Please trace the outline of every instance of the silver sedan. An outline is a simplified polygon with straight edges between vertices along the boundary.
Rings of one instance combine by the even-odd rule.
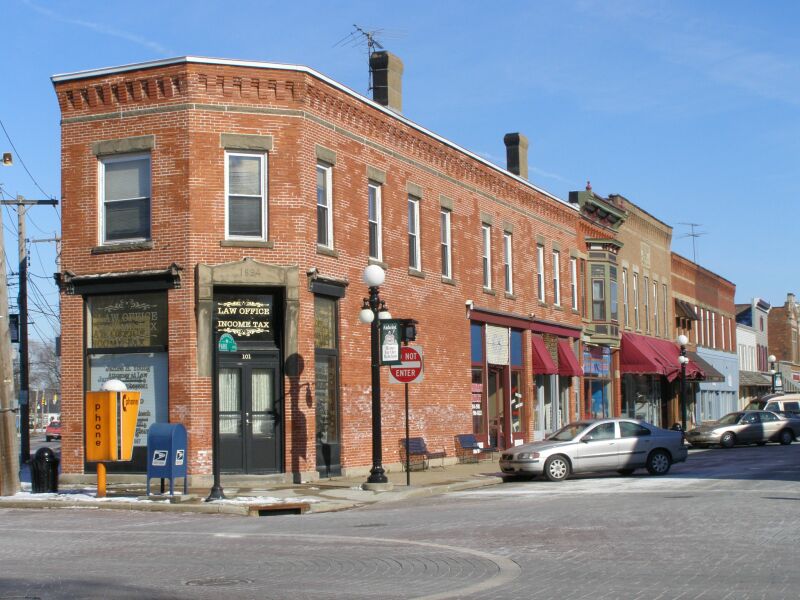
[[[688,453],[681,432],[665,430],[640,420],[616,418],[599,420],[584,420],[568,424],[544,440],[521,445],[503,451],[499,464],[503,473],[508,476],[535,476],[543,473],[550,481],[562,481],[572,473],[606,471],[615,470],[626,475],[638,468],[646,468],[651,475],[665,475],[673,463],[686,461]]]
[[[770,411],[760,410],[747,410],[727,414],[720,420],[702,425],[687,432],[686,439],[693,447],[704,447],[717,444],[725,448],[730,448],[738,444],[756,444],[763,445],[770,441],[775,441],[785,445],[791,444],[797,437],[800,432],[800,419],[794,418],[788,418]]]

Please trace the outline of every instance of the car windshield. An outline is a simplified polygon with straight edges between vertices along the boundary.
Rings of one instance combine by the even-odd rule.
[[[586,429],[592,422],[577,422],[575,423],[571,423],[558,430],[547,438],[548,440],[565,441],[570,441],[574,439]]]
[[[729,425],[736,424],[739,420],[743,413],[731,413],[721,418],[718,423],[722,425]]]

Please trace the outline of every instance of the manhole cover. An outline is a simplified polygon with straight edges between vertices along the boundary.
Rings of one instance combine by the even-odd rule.
[[[192,580],[186,582],[186,585],[191,586],[216,587],[220,587],[233,586],[245,584],[252,584],[253,580],[243,578],[221,577],[216,577],[212,578],[208,578]]]

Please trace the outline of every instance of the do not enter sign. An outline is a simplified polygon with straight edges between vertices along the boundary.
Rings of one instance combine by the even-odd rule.
[[[390,366],[390,383],[397,383],[399,384],[423,382],[423,358],[422,347],[418,346],[401,346],[401,351],[400,356],[402,364]]]

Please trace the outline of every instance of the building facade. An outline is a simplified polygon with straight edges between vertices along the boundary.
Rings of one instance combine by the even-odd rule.
[[[739,370],[737,353],[734,294],[735,284],[703,267],[673,252],[672,257],[672,284],[675,301],[677,334],[682,333],[688,337],[690,346],[696,348],[696,355],[690,351],[690,355],[706,376],[692,388],[692,401],[689,412],[694,423],[715,420],[739,408]]]
[[[52,77],[62,116],[63,249],[61,262],[63,471],[68,479],[93,470],[84,457],[83,395],[110,378],[120,379],[143,396],[133,462],[115,469],[143,472],[147,428],[154,422],[183,422],[189,433],[188,468],[194,486],[208,481],[216,459],[223,473],[269,476],[297,481],[340,473],[367,473],[371,464],[370,331],[357,318],[367,292],[361,272],[372,263],[387,271],[380,293],[393,316],[418,320],[418,343],[425,348],[425,377],[410,392],[410,432],[454,457],[454,435],[473,432],[485,444],[503,448],[531,439],[582,414],[597,393],[582,380],[587,273],[593,273],[593,241],[609,235],[609,227],[586,220],[577,208],[527,182],[527,141],[517,133],[505,138],[510,169],[502,169],[408,120],[401,115],[400,60],[385,52],[374,56],[375,100],[363,97],[310,68],[285,65],[188,57]],[[387,468],[398,468],[405,421],[403,387],[392,384],[382,372],[382,452]],[[610,389],[614,372],[609,351],[590,352],[593,375]],[[595,328],[592,334],[609,342],[616,333]],[[606,277],[604,293],[616,298]],[[609,251],[600,262],[607,265],[615,252]]]
[[[785,303],[781,306],[773,306],[769,316],[769,341],[770,353],[776,357],[777,363],[774,367],[781,377],[780,385],[785,391],[800,392],[800,305],[797,301],[794,293],[788,293]],[[774,366],[770,365],[770,370]]]
[[[749,304],[736,304],[737,338],[737,352],[739,360],[739,395],[740,407],[746,406],[750,402],[769,392],[772,384],[769,372],[768,323],[770,304],[761,298],[753,298]]]

